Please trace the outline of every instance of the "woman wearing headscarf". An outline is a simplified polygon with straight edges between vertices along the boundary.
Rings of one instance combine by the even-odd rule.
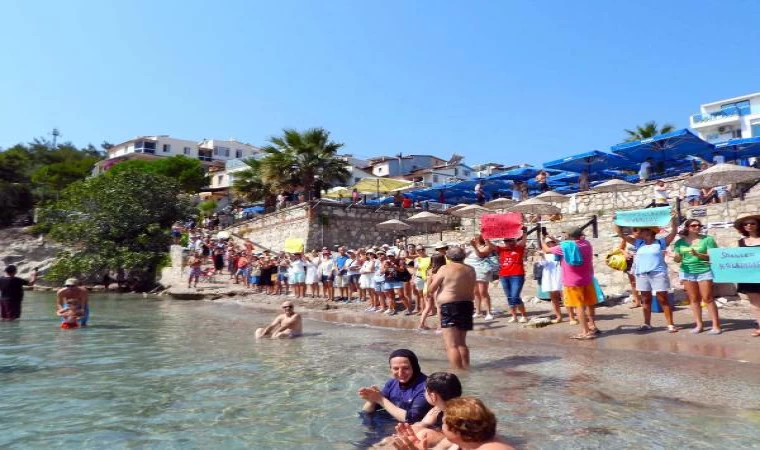
[[[386,383],[382,390],[376,386],[364,387],[359,390],[359,396],[366,401],[362,410],[370,414],[378,409],[383,409],[399,422],[415,423],[421,420],[431,407],[425,398],[426,375],[422,373],[417,356],[409,349],[399,349],[390,354],[389,362],[392,378]]]

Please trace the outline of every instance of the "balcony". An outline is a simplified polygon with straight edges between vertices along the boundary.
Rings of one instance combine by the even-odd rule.
[[[760,112],[760,108],[753,108],[749,105],[743,105],[741,106],[730,106],[722,108],[719,110],[711,113],[691,115],[690,119],[692,127],[712,125],[713,122],[722,121],[731,122],[729,121],[737,120],[742,116]]]

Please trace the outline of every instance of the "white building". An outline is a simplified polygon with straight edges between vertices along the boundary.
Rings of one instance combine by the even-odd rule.
[[[419,169],[404,176],[403,179],[420,183],[426,187],[436,187],[455,182],[464,181],[476,178],[477,174],[472,168],[460,162],[455,162],[453,165],[445,164],[427,168]]]
[[[223,165],[226,160],[250,158],[260,153],[260,149],[252,145],[232,140],[209,140],[205,139],[200,142],[174,138],[167,135],[141,136],[115,145],[107,151],[107,158],[96,165],[93,170],[93,176],[102,173],[118,162],[131,159],[152,159],[182,155],[192,158],[198,158],[205,166],[216,165]]]
[[[733,138],[744,138],[760,136],[760,92],[747,95],[713,102],[701,105],[699,114],[691,115],[690,120],[690,126],[703,139],[712,143],[723,142]]]

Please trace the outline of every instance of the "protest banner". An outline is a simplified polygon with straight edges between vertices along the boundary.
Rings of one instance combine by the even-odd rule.
[[[760,247],[739,247],[735,248],[716,248],[708,249],[708,253],[715,282],[722,283],[760,283]]]
[[[299,238],[286,238],[284,245],[284,251],[287,253],[304,253],[304,241]]]
[[[522,213],[503,213],[501,214],[485,214],[480,217],[481,229],[481,234],[484,239],[513,238],[519,238],[522,234]]]
[[[651,226],[664,227],[668,225],[671,221],[671,208],[668,206],[664,207],[650,208],[636,210],[616,211],[615,223],[620,226],[637,227],[647,227]]]

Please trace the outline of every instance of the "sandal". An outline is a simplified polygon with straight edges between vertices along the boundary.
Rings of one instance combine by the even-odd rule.
[[[673,325],[668,325],[667,327],[667,331],[670,333],[675,333],[679,331],[679,329],[677,326]]]
[[[652,329],[651,325],[645,324],[643,324],[637,328],[637,331],[643,332],[644,331],[648,331],[652,330]]]
[[[572,336],[569,338],[576,340],[590,340],[595,339],[595,335],[591,334],[580,334]]]

